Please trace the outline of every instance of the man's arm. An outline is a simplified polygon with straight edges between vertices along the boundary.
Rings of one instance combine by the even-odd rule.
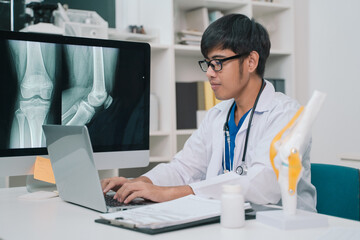
[[[117,192],[113,198],[121,202],[128,203],[134,199],[139,197],[147,199],[156,202],[163,202],[175,199],[192,194],[194,194],[191,187],[187,185],[182,186],[168,187],[163,187],[154,185],[154,184],[139,181],[137,182],[129,182],[124,184]]]
[[[105,179],[101,181],[103,192],[106,193],[110,190],[116,191],[114,198],[121,202],[128,203],[134,199],[140,197],[156,202],[162,202],[171,200],[192,194],[194,193],[191,187],[187,185],[182,186],[168,187],[163,187],[154,185],[148,177],[144,176],[139,177],[134,179],[129,179],[122,177],[116,177]]]

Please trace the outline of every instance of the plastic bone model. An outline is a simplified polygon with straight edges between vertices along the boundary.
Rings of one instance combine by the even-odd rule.
[[[316,91],[315,91],[304,109],[302,106],[287,125],[276,135],[271,144],[270,149],[270,160],[278,180],[280,186],[284,213],[291,215],[296,213],[297,201],[297,192],[296,188],[299,180],[302,175],[302,162],[301,164],[302,154],[305,150],[307,141],[310,137],[311,127],[325,99],[326,94]],[[277,153],[281,161],[281,164],[279,170],[275,165],[274,160]],[[283,139],[282,137],[284,133],[289,133]]]
[[[30,132],[31,147],[40,147],[42,140],[42,130],[41,128],[48,114],[50,106],[50,100],[53,89],[53,84],[45,67],[40,45],[40,43],[32,42],[26,42],[26,67],[24,76],[20,86],[21,98],[19,104],[20,108],[15,111],[15,115],[18,123],[19,133],[19,147],[21,148],[25,147],[25,140],[24,136],[25,130],[25,124],[27,120]]]
[[[103,53],[103,49],[100,47],[93,47],[93,83],[92,90],[86,98],[81,100],[74,105],[66,112],[62,116],[62,121],[66,123],[66,119],[71,118],[65,125],[82,125],[88,123],[92,118],[95,113],[95,108],[104,105],[104,108],[108,108],[111,104],[113,99],[107,92],[105,86],[104,66]]]

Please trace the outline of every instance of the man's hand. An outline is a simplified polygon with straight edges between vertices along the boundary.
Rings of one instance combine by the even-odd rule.
[[[111,190],[115,191],[115,192],[119,190],[125,183],[131,182],[135,182],[139,181],[143,182],[152,183],[152,181],[148,178],[144,176],[139,177],[134,179],[129,179],[122,177],[114,177],[101,180],[101,186],[104,194],[105,194]]]
[[[162,202],[171,200],[188,195],[194,194],[190,186],[165,187],[160,187],[148,182],[139,181],[133,182],[129,181],[124,183],[120,189],[115,193],[114,199],[116,199],[120,202],[128,203],[134,199],[139,197],[150,200],[156,202]]]
[[[182,197],[187,195],[194,194],[193,189],[189,186],[163,187],[154,185],[150,179],[144,176],[133,179],[129,179],[122,177],[114,177],[105,179],[101,181],[102,188],[105,195],[109,190],[117,191],[113,198],[121,202],[128,203],[134,199],[139,197],[150,200],[156,202],[162,202],[171,200]]]

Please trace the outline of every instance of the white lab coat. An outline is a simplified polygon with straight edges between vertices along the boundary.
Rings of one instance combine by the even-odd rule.
[[[248,172],[246,176],[239,176],[236,181],[241,185],[246,200],[258,204],[278,204],[281,198],[280,189],[277,182],[276,176],[270,164],[269,155],[270,144],[275,136],[291,119],[300,107],[296,101],[281,93],[275,92],[273,85],[266,80],[266,85],[259,99],[252,122],[248,142],[246,157],[246,163],[248,168]],[[224,148],[224,137],[223,126],[226,120],[228,111],[234,100],[228,100],[220,103],[208,111],[198,130],[195,131],[185,144],[183,149],[175,155],[173,159],[170,163],[160,164],[144,175],[151,179],[154,185],[167,186],[190,185],[195,194],[202,195],[203,191],[211,187],[210,179],[223,173],[222,161]],[[304,170],[303,175],[298,184],[298,208],[311,211],[316,211],[316,195],[314,186],[310,182],[310,162],[309,155],[311,143],[308,148],[302,159]],[[241,164],[246,132],[250,115],[249,113],[236,136],[234,154],[234,169]],[[279,161],[277,163],[279,167]]]

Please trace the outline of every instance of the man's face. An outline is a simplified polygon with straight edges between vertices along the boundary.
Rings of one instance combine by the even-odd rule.
[[[236,58],[223,62],[222,70],[215,72],[210,66],[207,71],[206,74],[217,99],[221,100],[225,100],[235,98],[235,99],[241,95],[245,85],[247,84],[248,74],[243,71],[244,69],[239,70],[243,65],[243,63],[240,64],[240,58]],[[237,54],[228,49],[215,49],[210,51],[208,55],[208,61],[215,59],[222,59],[234,56]]]

